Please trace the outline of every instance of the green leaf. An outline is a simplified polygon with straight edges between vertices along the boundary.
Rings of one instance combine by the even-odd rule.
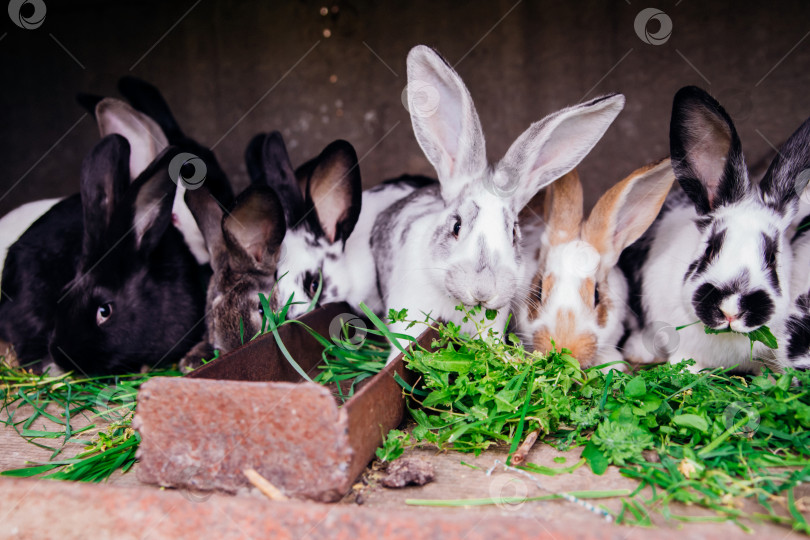
[[[498,314],[497,310],[491,309],[487,309],[485,312],[485,318],[490,321],[494,321]]]
[[[747,336],[751,343],[760,342],[770,349],[778,349],[778,344],[775,337],[767,326],[763,326],[753,331],[745,334],[740,333],[738,334]],[[704,331],[706,334],[715,335],[729,333],[739,333],[727,328],[716,330],[704,326]]]
[[[672,418],[672,422],[678,426],[687,427],[706,433],[708,432],[709,425],[705,418],[694,414],[680,414],[682,415],[677,415]]]
[[[747,334],[751,342],[760,342],[770,349],[778,349],[778,344],[775,337],[767,326],[763,326]]]
[[[603,475],[606,471],[609,464],[608,460],[602,452],[592,443],[588,443],[580,456],[585,459],[594,474]]]
[[[640,376],[636,376],[629,382],[625,388],[625,396],[632,398],[638,398],[646,394],[646,385],[644,379]]]

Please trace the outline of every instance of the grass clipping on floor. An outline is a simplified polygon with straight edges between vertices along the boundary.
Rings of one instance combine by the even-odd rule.
[[[118,469],[125,473],[135,462],[135,454],[141,437],[131,426],[137,392],[144,382],[154,376],[180,376],[181,372],[165,369],[130,375],[87,377],[77,377],[71,372],[56,376],[49,373],[37,374],[29,370],[10,366],[0,358],[0,415],[0,422],[13,429],[28,442],[52,452],[48,462],[0,473],[4,476],[29,477],[40,475],[44,478],[65,480],[98,482],[106,479]],[[73,457],[60,459],[62,453],[73,454],[69,450],[78,446],[84,448]]]
[[[539,430],[543,442],[562,450],[582,446],[582,457],[595,474],[602,475],[611,464],[619,467],[622,475],[640,481],[637,492],[622,501],[622,511],[614,517],[621,523],[651,526],[650,510],[660,511],[667,519],[734,522],[747,529],[740,519],[769,520],[810,534],[810,529],[802,513],[803,501],[795,501],[794,487],[810,480],[810,394],[810,373],[793,370],[750,377],[735,376],[720,368],[695,374],[687,370],[688,363],[658,365],[631,375],[614,370],[604,373],[598,366],[584,370],[566,349],[546,355],[527,353],[513,336],[507,340],[486,325],[495,315],[475,309],[465,312],[465,322],[475,322],[479,334],[473,339],[462,333],[457,325],[428,322],[440,334],[430,352],[415,346],[405,363],[420,376],[418,384],[404,388],[411,401],[410,412],[417,425],[411,432],[392,431],[377,454],[382,460],[393,459],[407,446],[427,444],[477,454],[497,444],[508,446],[512,455],[526,434]],[[673,515],[668,504],[673,502],[703,506],[715,514],[699,518]],[[538,474],[564,474],[577,467],[559,468],[528,464],[521,468]],[[740,509],[750,499],[763,511],[749,514]],[[391,320],[406,320],[407,312],[390,312]],[[652,488],[649,499],[638,494],[646,487]],[[385,333],[378,318],[374,323]]]

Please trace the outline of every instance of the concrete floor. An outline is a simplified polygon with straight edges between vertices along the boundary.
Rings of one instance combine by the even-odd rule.
[[[122,513],[108,525],[113,529],[123,526],[125,505],[158,500],[167,505],[163,512],[171,518],[149,531],[149,537],[171,537],[168,522],[186,519],[186,513],[230,514],[232,508],[256,505],[267,508],[263,523],[271,523],[293,535],[294,527],[283,524],[282,516],[294,512],[305,513],[323,508],[327,513],[338,512],[348,521],[365,519],[369,515],[404,515],[403,520],[445,520],[447,528],[461,523],[461,532],[489,535],[490,527],[509,529],[502,524],[533,527],[537,534],[554,538],[632,538],[639,534],[674,538],[685,533],[691,538],[751,537],[732,523],[690,523],[666,522],[660,514],[652,513],[657,529],[641,531],[636,528],[606,523],[602,518],[566,501],[531,502],[462,508],[437,508],[408,505],[408,499],[461,499],[503,497],[530,497],[566,491],[589,490],[635,489],[637,483],[621,476],[614,466],[603,477],[594,476],[585,465],[572,473],[553,477],[533,476],[541,486],[526,477],[500,469],[487,476],[486,470],[505,458],[505,449],[487,451],[479,457],[455,452],[440,453],[430,449],[410,449],[404,455],[419,457],[432,463],[436,472],[435,481],[424,486],[390,490],[379,484],[381,473],[379,464],[370,466],[349,494],[337,504],[295,503],[295,511],[269,502],[255,489],[241,491],[233,496],[186,490],[167,490],[137,482],[135,468],[125,475],[117,474],[107,483],[74,487],[62,482],[43,480],[16,481],[0,479],[4,495],[0,500],[0,515],[8,516],[1,521],[27,534],[48,531],[55,537],[64,532],[69,538],[77,531],[67,524],[81,520],[84,513],[89,524],[99,510],[96,506],[121,498],[120,506],[112,505],[113,518]],[[25,442],[11,428],[3,427],[0,431],[0,470],[21,467],[28,461],[46,461],[50,452]],[[79,488],[87,500],[86,506],[78,506],[70,522],[50,523],[41,516],[43,501],[69,505]],[[553,462],[555,457],[565,457],[567,466],[578,463],[580,450],[561,453],[546,445],[539,444],[530,452],[528,461],[552,467],[564,466]],[[748,523],[758,537],[780,539],[799,538],[798,534],[772,524]],[[673,513],[690,516],[711,515],[701,509],[672,505]],[[311,536],[329,538],[332,531],[315,522]],[[614,512],[621,508],[620,500],[616,498],[597,501]],[[0,527],[0,538],[17,538],[7,526]],[[233,517],[232,528],[257,526],[253,521],[242,523]],[[809,489],[797,492],[797,497],[810,496]],[[373,534],[386,535],[372,527]],[[211,524],[200,525],[202,531]]]

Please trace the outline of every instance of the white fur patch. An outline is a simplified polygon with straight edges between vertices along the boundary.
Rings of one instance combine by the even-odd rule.
[[[27,203],[13,210],[0,219],[0,277],[2,274],[2,269],[8,250],[32,224],[49,210],[62,199],[60,198],[51,198]]]

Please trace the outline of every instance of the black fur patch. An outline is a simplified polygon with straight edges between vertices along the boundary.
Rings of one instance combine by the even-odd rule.
[[[694,268],[690,265],[690,269],[693,273],[687,272],[687,278],[695,279],[702,275],[708,268],[711,263],[716,259],[722,247],[724,239],[726,235],[726,229],[719,231],[715,231],[711,234],[706,246],[704,253],[700,258],[693,262]]]
[[[765,291],[759,290],[742,296],[740,300],[740,305],[746,326],[753,328],[757,328],[763,325],[770,319],[774,312],[775,307],[770,297]]]
[[[777,293],[781,295],[781,290],[780,281],[777,272],[777,261],[779,250],[778,241],[774,238],[772,238],[767,235],[763,234],[765,265],[765,269],[768,274],[768,280]]]
[[[436,179],[420,175],[412,175],[404,174],[399,177],[383,181],[380,185],[371,189],[376,190],[384,189],[380,186],[396,184],[411,187],[417,189],[439,183]]]
[[[789,338],[787,349],[787,354],[789,359],[795,359],[802,356],[807,355],[810,350],[810,315],[805,314],[802,318],[794,316],[790,317],[786,323],[786,327]]]
[[[794,242],[809,232],[810,232],[810,215],[804,217],[801,221],[793,238],[791,241]]]
[[[703,217],[695,219],[695,223],[699,231],[703,232],[713,223],[713,219],[710,217]]]
[[[618,261],[618,266],[625,276],[628,284],[628,306],[637,320],[639,327],[643,327],[645,319],[642,300],[643,292],[643,268],[647,261],[654,236],[655,223],[640,239],[623,250]]]
[[[726,322],[719,308],[722,301],[731,292],[720,289],[709,283],[704,283],[693,293],[692,303],[696,313],[700,320],[706,325],[710,327],[716,327]]]
[[[82,211],[80,196],[76,194],[58,203],[31,225],[9,249],[2,272],[2,282],[3,294],[0,300],[0,338],[12,344],[21,363],[25,364],[46,359],[48,355],[48,339],[54,325],[56,303],[63,289],[74,276],[80,259],[83,233]]]

